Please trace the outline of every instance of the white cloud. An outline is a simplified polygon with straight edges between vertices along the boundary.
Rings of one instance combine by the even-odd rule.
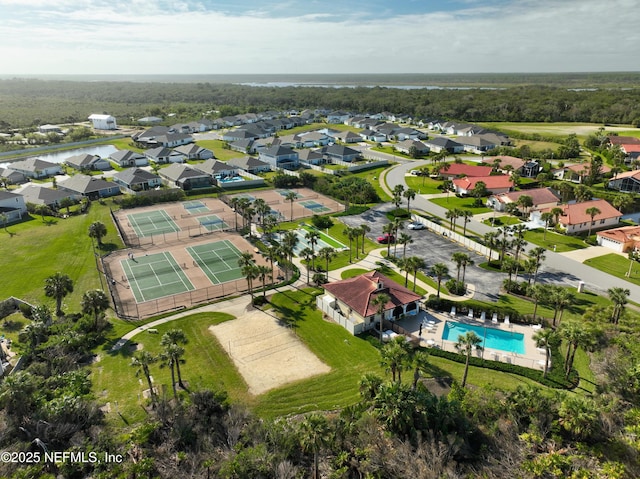
[[[370,11],[337,18],[332,12],[295,16],[269,16],[266,11],[252,11],[250,15],[231,15],[203,9],[204,5],[179,0],[160,3],[148,0],[88,2],[64,0],[15,0],[0,0],[0,16],[7,18],[0,34],[0,56],[8,61],[4,67],[18,73],[245,73],[452,72],[640,70],[635,50],[640,34],[630,26],[639,24],[640,14],[633,0],[594,1],[512,0],[501,5],[469,2],[467,10],[372,18]],[[33,10],[26,19],[4,14],[7,6],[19,3]],[[290,4],[282,2],[281,7],[286,11]]]

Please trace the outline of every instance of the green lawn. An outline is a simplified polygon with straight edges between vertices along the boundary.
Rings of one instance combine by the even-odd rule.
[[[482,221],[486,225],[498,227],[506,225],[514,225],[522,222],[515,216],[506,215],[504,216],[499,216]]]
[[[475,214],[490,212],[492,210],[484,205],[484,199],[481,207],[475,206],[475,198],[469,197],[458,197],[454,195],[450,195],[449,197],[439,198],[435,198],[428,200],[442,207],[450,210],[455,208],[462,209],[469,209]]]
[[[626,276],[629,271],[630,263],[630,259],[615,253],[611,253],[584,261],[585,264],[602,271],[640,286],[640,263],[634,262],[630,277]]]
[[[380,185],[380,178],[384,173],[389,166],[380,166],[380,167],[367,170],[355,173],[352,173],[356,176],[363,178],[369,182],[374,188],[383,202],[391,200],[391,197],[384,191]]]
[[[543,228],[542,229],[529,230],[525,234],[524,239],[529,242],[553,251],[560,252],[566,252],[586,248],[587,244],[579,237],[565,235],[556,233],[549,230],[546,233],[546,240]]]
[[[438,180],[428,177],[421,177],[410,175],[405,176],[405,181],[408,188],[411,188],[420,194],[438,194],[443,192],[437,187],[442,185],[443,181]]]
[[[195,143],[199,146],[209,149],[213,151],[216,158],[223,161],[229,160],[229,159],[242,157],[248,155],[245,153],[230,149],[225,149],[224,146],[225,142],[221,140],[199,140]]]
[[[79,311],[82,294],[89,289],[100,288],[100,283],[92,248],[92,242],[88,235],[89,225],[95,221],[102,221],[107,226],[107,236],[102,240],[108,250],[123,247],[109,214],[109,206],[93,202],[87,214],[74,216],[64,219],[45,217],[44,223],[39,215],[19,224],[7,225],[7,231],[0,229],[0,270],[4,272],[0,277],[0,289],[4,297],[13,296],[38,304],[45,303],[54,308],[54,301],[44,296],[44,282],[47,277],[58,271],[70,276],[74,283],[74,292],[65,298],[63,310]],[[106,253],[107,249],[98,252]]]

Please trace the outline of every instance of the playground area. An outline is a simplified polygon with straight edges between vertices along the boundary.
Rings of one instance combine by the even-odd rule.
[[[297,189],[280,189],[255,191],[250,193],[242,193],[234,195],[225,195],[222,199],[227,203],[232,198],[246,198],[253,202],[259,198],[264,200],[271,208],[280,221],[289,221],[312,216],[315,214],[328,214],[343,211],[344,206],[337,201],[307,188],[301,188]]]
[[[221,232],[214,235],[194,238],[190,241],[171,244],[167,243],[113,252],[102,259],[104,270],[118,316],[130,318],[144,318],[167,311],[172,311],[186,308],[226,296],[244,292],[249,288],[238,263],[238,258],[245,252],[253,253],[256,265],[271,266],[262,256],[255,254],[254,247],[242,237],[234,233]],[[258,289],[262,286],[262,282],[254,279],[254,288]],[[264,279],[267,285],[272,284],[273,279],[269,277]],[[276,278],[282,273],[276,268],[275,274]]]

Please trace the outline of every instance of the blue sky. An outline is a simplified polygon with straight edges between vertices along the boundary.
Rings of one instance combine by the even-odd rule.
[[[0,0],[0,53],[2,74],[112,74],[359,73],[555,72],[596,71],[640,71],[640,10],[638,0],[382,0],[221,0]]]

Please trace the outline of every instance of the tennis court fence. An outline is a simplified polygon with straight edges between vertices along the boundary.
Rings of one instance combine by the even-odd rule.
[[[128,247],[141,247],[159,244],[168,244],[180,242],[189,239],[223,232],[234,231],[234,226],[229,224],[224,221],[220,222],[214,221],[207,225],[215,224],[221,226],[213,230],[209,230],[205,224],[193,225],[185,229],[175,232],[171,232],[157,233],[149,236],[141,237],[132,232],[123,231],[118,225],[118,230],[123,241]]]

